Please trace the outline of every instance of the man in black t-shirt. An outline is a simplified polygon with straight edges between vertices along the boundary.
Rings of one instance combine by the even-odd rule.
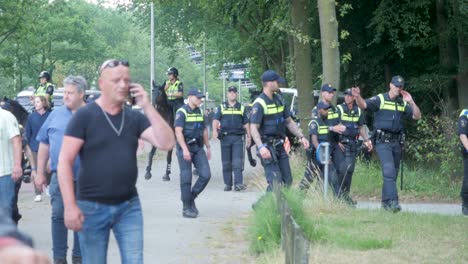
[[[107,60],[100,68],[99,86],[101,90],[100,98],[77,111],[70,121],[66,130],[59,159],[58,174],[61,175],[59,182],[65,209],[65,224],[68,228],[79,232],[83,263],[105,263],[110,230],[113,231],[119,246],[122,263],[143,263],[143,224],[141,207],[135,184],[138,173],[136,153],[139,138],[146,140],[158,148],[164,150],[172,149],[175,143],[174,135],[170,127],[153,107],[147,93],[140,84],[130,83],[129,65],[127,61]],[[81,162],[80,172],[77,182],[78,187],[76,200],[73,190],[73,174],[72,169],[73,161],[79,152]],[[130,92],[145,113],[146,117],[136,111],[130,111],[124,106]]]

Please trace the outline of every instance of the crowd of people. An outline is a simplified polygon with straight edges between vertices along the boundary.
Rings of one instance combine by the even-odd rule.
[[[180,188],[183,218],[198,218],[200,211],[195,202],[210,181],[211,140],[220,140],[224,191],[242,191],[246,189],[243,176],[245,147],[254,142],[265,173],[268,193],[277,183],[288,188],[293,182],[288,154],[283,146],[287,130],[296,137],[308,154],[307,167],[300,185],[303,190],[309,188],[312,181],[323,177],[324,165],[315,157],[323,142],[330,145],[329,180],[334,194],[352,207],[357,203],[349,196],[357,153],[358,137],[362,138],[368,151],[376,149],[382,168],[382,208],[392,212],[400,211],[396,182],[401,156],[401,146],[405,138],[404,119],[421,119],[421,112],[408,91],[404,90],[405,80],[400,76],[394,76],[389,84],[389,91],[363,100],[358,86],[346,90],[344,102],[336,107],[332,103],[337,89],[330,84],[322,84],[321,99],[312,112],[312,118],[305,136],[293,119],[278,89],[285,80],[275,71],[269,70],[261,74],[262,92],[251,105],[250,111],[238,101],[238,87],[229,87],[226,96],[227,100],[214,109],[209,109],[204,113],[200,107],[205,95],[193,86],[187,92],[187,103],[184,105],[184,90],[177,68],[168,69],[168,79],[163,86],[174,118],[174,127],[170,126],[155,109],[142,85],[131,82],[130,63],[122,60],[107,60],[100,66],[98,84],[102,95],[96,100],[86,105],[84,97],[88,84],[82,76],[68,76],[64,81],[64,105],[51,110],[50,102],[54,87],[50,82],[50,74],[42,71],[39,77],[41,84],[33,97],[35,110],[29,117],[25,130],[26,146],[35,185],[36,202],[41,201],[43,188],[48,185],[52,209],[51,218],[53,263],[67,263],[67,245],[68,229],[73,231],[72,263],[106,263],[109,234],[113,232],[119,246],[122,263],[143,263],[143,214],[136,186],[138,171],[136,153],[141,139],[162,150],[170,150],[175,146],[180,172]],[[29,238],[18,233],[11,221],[14,206],[15,184],[22,176],[22,145],[18,123],[12,114],[0,108],[0,152],[0,209],[4,210],[0,222],[0,257],[5,248],[20,245],[20,249],[31,245]],[[468,110],[463,110],[459,119],[459,133],[463,148],[465,172],[462,194],[462,213],[468,215]],[[370,136],[364,128],[363,111],[375,112],[374,133]],[[31,249],[26,256],[35,255],[44,264],[48,259]],[[129,98],[143,110],[144,114],[128,107]],[[5,235],[1,232],[3,224],[15,231]],[[198,177],[193,184],[192,165],[197,169]]]

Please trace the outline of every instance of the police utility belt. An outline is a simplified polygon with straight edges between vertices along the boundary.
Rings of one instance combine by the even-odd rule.
[[[405,138],[405,134],[401,132],[392,132],[378,129],[375,133],[375,138],[376,142],[383,142],[387,143],[394,142],[404,142]]]
[[[266,137],[267,138],[262,138],[263,143],[273,147],[273,148],[277,148],[276,147],[284,144],[284,139],[282,138]]]
[[[191,146],[196,146],[196,145],[200,147],[203,146],[203,142],[202,138],[190,138],[186,139],[186,145]]]
[[[358,142],[357,138],[354,136],[346,136],[340,135],[339,138],[339,142],[343,144],[357,144]]]

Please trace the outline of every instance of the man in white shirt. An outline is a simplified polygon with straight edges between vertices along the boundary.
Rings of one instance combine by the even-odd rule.
[[[19,180],[22,175],[21,159],[22,151],[22,144],[17,121],[13,114],[6,110],[0,108],[0,210],[2,207],[11,218],[13,201],[15,193],[15,181]],[[6,103],[4,101],[2,107],[4,107]]]

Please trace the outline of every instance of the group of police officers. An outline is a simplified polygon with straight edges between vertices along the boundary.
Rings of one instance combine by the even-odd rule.
[[[409,92],[404,90],[405,80],[400,76],[394,76],[389,84],[389,91],[366,99],[362,98],[359,87],[350,88],[344,91],[344,102],[336,107],[332,103],[336,90],[330,83],[321,86],[321,99],[312,112],[312,119],[308,126],[309,134],[307,139],[293,120],[281,96],[279,86],[286,81],[274,71],[270,70],[264,72],[261,78],[263,90],[253,103],[250,111],[237,101],[238,91],[235,86],[228,87],[227,100],[218,106],[212,125],[213,129],[212,138],[221,140],[221,154],[223,171],[224,191],[241,191],[246,189],[243,179],[244,153],[245,145],[250,146],[252,139],[257,147],[257,154],[261,159],[268,185],[267,191],[271,191],[274,184],[292,185],[292,178],[288,155],[283,147],[287,129],[298,138],[308,154],[307,165],[303,178],[300,184],[301,189],[307,189],[315,178],[323,178],[324,165],[315,158],[320,143],[328,142],[330,147],[329,180],[335,195],[351,206],[355,206],[356,202],[349,196],[358,149],[358,138],[362,137],[364,145],[369,152],[375,148],[381,164],[383,178],[382,195],[382,208],[392,212],[397,212],[401,210],[398,197],[396,182],[402,154],[402,145],[405,138],[404,119],[419,120],[422,114]],[[167,71],[168,79],[164,85],[169,105],[175,116],[174,127],[177,141],[176,152],[180,169],[180,178],[181,198],[183,205],[182,216],[189,218],[196,218],[199,212],[194,201],[207,185],[211,177],[210,167],[208,161],[211,157],[210,144],[202,110],[200,106],[205,95],[195,88],[189,89],[185,105],[183,83],[178,79],[179,71],[173,67]],[[458,126],[464,165],[464,178],[462,188],[462,213],[468,216],[468,110],[464,109],[460,115]],[[53,86],[48,72],[41,72],[39,78],[41,83],[34,95],[43,95],[52,100]],[[370,136],[364,124],[364,110],[375,112],[374,121],[374,131]],[[198,178],[192,186],[192,163],[198,172]]]

